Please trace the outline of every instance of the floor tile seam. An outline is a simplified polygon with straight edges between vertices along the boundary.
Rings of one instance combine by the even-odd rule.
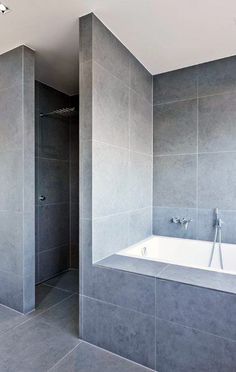
[[[85,344],[89,345],[95,348],[103,351],[116,357],[120,359],[125,360],[133,364],[137,365],[146,369],[146,370],[151,372],[151,371],[155,372],[153,371],[158,372],[156,371],[138,363],[132,360],[126,358],[109,350],[107,350],[94,344],[92,344],[86,341],[82,340],[82,343]]]
[[[55,286],[48,284],[44,283],[40,283],[42,284],[38,284],[41,285],[46,286],[51,288],[55,288],[55,289],[70,293],[71,294],[78,294],[78,292],[67,289],[62,288],[57,286]]]
[[[62,303],[74,295],[75,294],[71,294],[71,295],[66,297],[66,298],[44,310],[35,315],[29,316],[31,315],[26,315],[24,316],[28,318],[24,320],[24,321],[18,324],[5,332],[0,334],[0,338],[4,335],[8,334],[24,324],[25,324],[38,318],[39,318],[39,316],[43,314],[49,310]]]
[[[77,345],[76,345],[68,352],[61,358],[51,367],[48,370],[47,368],[47,372],[53,371],[63,360],[75,350],[79,347],[79,345],[83,343],[83,341],[81,340],[79,340]]]

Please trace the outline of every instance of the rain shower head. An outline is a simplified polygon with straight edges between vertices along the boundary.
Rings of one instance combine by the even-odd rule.
[[[40,113],[40,117],[52,117],[63,118],[67,118],[72,116],[76,114],[76,112],[75,107],[65,107],[67,108],[63,108],[56,110],[52,111],[48,113]]]

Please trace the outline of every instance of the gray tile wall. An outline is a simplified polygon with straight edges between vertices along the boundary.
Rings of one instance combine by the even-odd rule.
[[[34,263],[35,251],[35,232],[34,217],[35,213],[34,202],[34,87],[34,52],[27,47],[22,46],[0,56],[0,154],[0,252],[1,256],[0,273],[1,288],[0,293],[0,302],[21,312],[31,311],[35,305],[34,291],[35,273]]]
[[[70,97],[70,105],[76,108],[77,114],[70,118],[70,158],[69,156],[70,162],[70,201],[70,258],[69,260],[70,264],[70,268],[74,268],[78,269],[79,263],[79,113],[79,94],[74,96]]]
[[[160,372],[168,372],[172,370],[178,371],[223,371],[230,372],[235,371],[236,361],[236,330],[235,315],[236,297],[235,295],[222,292],[164,280],[157,280],[156,289],[156,369]],[[227,307],[228,311],[224,311]]]
[[[116,251],[150,235],[152,231],[152,144],[153,140],[152,131],[152,76],[95,16],[92,16],[92,30],[93,42],[92,59],[93,81],[92,94],[93,98],[92,143],[93,162],[92,167],[92,188],[93,195],[92,202],[93,236],[94,241],[93,250],[93,260],[97,261]]]
[[[80,337],[150,367],[155,367],[155,279],[107,269],[95,267],[92,263],[151,234],[152,228],[152,77],[145,69],[107,29],[92,13],[80,19]]]
[[[206,240],[212,240],[214,235],[213,225],[214,221],[213,209],[219,206],[222,217],[225,222],[222,235],[223,242],[236,243],[234,223],[236,219],[235,189],[236,167],[236,128],[235,124],[236,110],[236,56],[224,59],[154,76],[153,118],[154,132],[154,139],[153,230],[154,234]],[[193,220],[187,232],[170,222],[171,216],[188,217]]]
[[[36,197],[35,201],[36,205],[36,283],[42,282],[71,267],[77,267],[76,262],[78,259],[78,146],[78,117],[62,119],[57,117],[40,117],[40,113],[46,113],[61,108],[76,104],[76,97],[70,97],[60,92],[41,83],[36,82],[36,126],[37,130],[36,137]],[[39,199],[40,194],[46,196],[46,201],[40,201]]]

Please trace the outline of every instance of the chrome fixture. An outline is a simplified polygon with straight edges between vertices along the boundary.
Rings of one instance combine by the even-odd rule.
[[[39,198],[40,201],[45,201],[46,199],[47,198],[43,195],[40,195]]]
[[[192,219],[182,218],[176,217],[172,217],[170,221],[171,222],[175,224],[180,224],[182,228],[183,226],[185,230],[187,230],[190,222],[192,222]]]
[[[9,12],[10,10],[5,4],[1,3],[0,4],[0,13],[3,15]]]
[[[216,219],[215,217],[215,222],[214,227],[215,225],[215,231],[214,240],[211,253],[209,262],[208,267],[210,267],[212,263],[213,258],[216,247],[217,239],[218,239],[219,246],[218,244],[219,252],[220,264],[222,270],[223,268],[223,261],[221,244],[222,242],[222,226],[224,223],[220,217],[219,216],[219,209],[217,208],[215,209],[215,213]]]
[[[40,113],[40,117],[51,117],[66,118],[71,116],[77,113],[75,107],[65,107],[67,108],[63,108],[47,113]]]

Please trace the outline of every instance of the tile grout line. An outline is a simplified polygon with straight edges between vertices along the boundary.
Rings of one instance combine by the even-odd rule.
[[[180,153],[174,153],[158,154],[154,154],[153,157],[156,158],[164,157],[179,156],[185,156],[202,155],[227,154],[236,153],[236,150],[220,150],[218,151],[202,151],[198,152]],[[148,154],[147,155],[148,157]]]
[[[120,305],[119,305],[109,302],[92,297],[85,295],[82,296],[90,300],[99,302],[107,305],[114,306],[120,309],[122,309],[128,311],[134,312],[134,313],[138,314],[152,318],[155,318],[155,315],[153,315],[136,310],[129,307],[124,307]],[[154,280],[155,280],[155,277],[151,278]],[[137,273],[136,275],[138,275]]]
[[[78,348],[81,343],[83,343],[83,341],[81,340],[79,340],[78,344],[77,344],[68,352],[60,359],[51,367],[48,370],[47,368],[47,372],[53,371],[55,367],[59,366],[57,365],[59,364],[69,355],[76,349]]]
[[[161,275],[170,265],[171,264],[167,264],[156,274],[155,275],[155,279],[159,279],[160,278],[159,275]]]
[[[96,144],[100,144],[111,147],[118,149],[123,150],[130,153],[131,152],[135,154],[137,154],[142,155],[147,157],[152,158],[152,153],[147,153],[134,150],[128,147],[125,147],[114,144],[99,140],[95,139],[92,139],[91,143],[92,142]],[[128,146],[130,146],[129,143]],[[129,155],[130,157],[130,154]]]
[[[183,99],[179,99],[167,101],[160,102],[158,103],[154,103],[153,105],[154,107],[164,105],[172,104],[180,102],[184,102],[189,101],[196,100],[197,98],[196,96],[194,96],[187,98]],[[205,98],[218,96],[227,95],[234,95],[236,92],[236,90],[229,90],[227,91],[223,91],[218,93],[202,95],[201,94],[198,98],[200,99],[204,99]],[[157,76],[159,75],[154,75],[154,77]]]
[[[84,219],[87,220],[92,220],[94,221],[107,218],[121,215],[132,213],[144,211],[144,210],[152,208],[150,206],[146,206],[141,208],[128,210],[112,214],[100,216],[95,217],[91,219]]]
[[[120,78],[112,72],[107,68],[99,63],[98,61],[94,59],[92,63],[97,65],[117,80],[124,86],[122,87],[128,87],[131,91],[137,95],[144,101],[149,105],[152,106],[153,104],[151,99],[150,103],[147,98],[137,90],[131,87],[130,82],[131,81],[130,76],[130,63],[131,59],[129,57],[129,71],[128,73],[129,85],[126,84],[125,81]],[[148,70],[148,72],[153,78],[153,74],[152,76]],[[142,65],[144,68],[144,69],[146,68]]]
[[[230,342],[235,343],[236,343],[236,338],[235,340],[233,339],[221,336],[218,335],[201,329],[185,325],[182,323],[181,323],[158,317],[155,318],[158,320],[160,320],[169,323],[177,325],[181,327],[183,327],[187,329],[193,330],[204,334],[209,335],[213,337],[215,337],[219,339],[223,339]]]
[[[57,289],[58,290],[59,290],[73,294],[78,294],[78,292],[74,292],[70,290],[64,289],[59,287],[44,283],[40,283],[42,284],[38,284],[40,285],[48,287]]]
[[[177,206],[166,206],[158,205],[154,205],[154,208],[167,209],[171,209],[180,208],[190,210],[194,210],[197,208],[193,207]],[[223,212],[229,213],[230,212],[236,212],[236,209],[227,209],[221,208],[220,211]],[[203,207],[199,208],[199,210],[208,211],[213,211],[214,208],[201,208]]]

